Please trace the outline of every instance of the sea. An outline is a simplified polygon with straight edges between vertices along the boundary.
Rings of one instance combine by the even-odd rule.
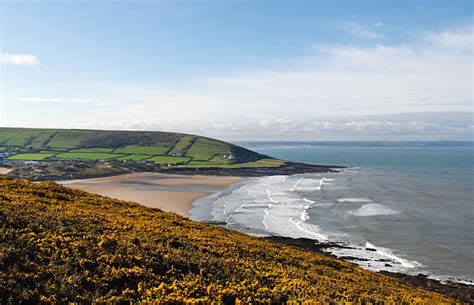
[[[231,229],[258,236],[278,236],[313,239],[319,242],[335,242],[339,247],[329,247],[325,251],[373,271],[383,270],[414,275],[423,274],[435,279],[474,284],[474,142],[445,142],[241,142],[237,144],[267,155],[287,160],[315,164],[347,166],[333,173],[319,173],[247,178],[228,189],[196,201],[189,215],[194,220],[218,223]]]

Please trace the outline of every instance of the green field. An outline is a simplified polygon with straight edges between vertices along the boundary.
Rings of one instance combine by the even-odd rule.
[[[192,166],[199,166],[204,165],[202,166],[211,165],[216,165],[213,163],[211,163],[207,161],[202,161],[196,160],[198,161],[192,161],[187,164],[187,165],[191,167]]]
[[[59,130],[56,134],[47,145],[48,147],[53,148],[70,148],[68,149],[76,148],[83,138],[89,134],[89,131],[77,130]]]
[[[244,163],[232,164],[223,164],[199,161],[193,161],[186,165],[180,167],[199,168],[224,168],[228,169],[249,168],[266,168],[279,167],[285,164],[287,161],[276,159],[262,159],[257,161]]]
[[[54,153],[34,153],[30,154],[20,154],[12,156],[7,159],[12,160],[36,161],[51,157],[55,155]]]
[[[160,155],[165,155],[168,150],[170,149],[170,147],[158,146],[149,146],[145,147],[130,147],[118,148],[113,151],[113,153],[133,154]]]
[[[111,159],[126,156],[122,154],[101,153],[61,153],[56,155],[56,157],[66,159],[85,159],[98,160]]]
[[[189,163],[189,165],[203,165],[218,166],[225,165],[231,163],[232,160],[227,159],[223,159],[217,156],[212,158],[208,161],[194,160]]]
[[[13,137],[3,143],[3,145],[10,146],[24,146],[28,145],[32,142],[34,138],[38,137],[41,133],[41,130],[24,130],[17,134]]]
[[[232,164],[232,166],[244,168],[266,167],[279,167],[287,163],[286,162],[286,161],[278,159],[262,159],[257,161],[244,163],[236,164]]]
[[[54,130],[43,130],[40,135],[33,140],[30,145],[30,146],[39,148],[44,146],[44,144],[58,131]]]
[[[42,150],[38,153],[53,153],[55,154],[60,153],[67,152],[67,150],[63,150],[65,149],[61,150]]]
[[[128,155],[121,157],[116,158],[116,160],[124,160],[139,161],[147,159],[152,157],[149,155],[140,155],[136,154],[138,155]]]
[[[17,129],[3,129],[5,130],[0,130],[0,144],[4,145],[4,143],[16,135],[21,133],[21,130]]]
[[[59,159],[86,159],[93,160],[110,159],[136,161],[149,160],[158,164],[171,163],[177,163],[183,166],[186,162],[191,167],[209,167],[236,168],[244,166],[257,167],[262,163],[254,163],[242,164],[247,160],[257,160],[264,157],[256,153],[219,140],[192,135],[155,131],[122,131],[63,129],[0,128],[0,150],[19,154],[11,160],[42,160],[49,155]],[[182,156],[171,156],[171,154],[185,154]],[[273,164],[263,164],[267,166],[276,166]],[[233,159],[228,159],[231,154]]]
[[[215,164],[228,164],[233,162],[233,159],[223,158],[219,156],[215,156],[208,161]]]
[[[112,152],[113,149],[111,148],[81,148],[79,149],[73,149],[68,151],[68,152],[73,153],[73,152],[84,153],[96,152],[99,153],[108,153]]]
[[[190,159],[186,157],[182,157],[164,156],[156,156],[146,160],[152,161],[158,164],[171,163],[183,163],[189,161]]]
[[[231,154],[231,149],[229,145],[225,143],[214,140],[203,138],[198,138],[194,143],[186,152],[186,156],[189,156],[193,158],[193,160],[208,160],[212,158],[217,152],[220,154]]]
[[[195,136],[191,136],[185,135],[187,136],[183,136],[179,141],[173,148],[170,152],[173,153],[184,153],[187,149],[191,142],[192,141],[196,138]]]

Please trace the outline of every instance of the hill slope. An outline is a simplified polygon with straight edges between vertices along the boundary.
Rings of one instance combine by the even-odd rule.
[[[281,160],[266,156],[236,145],[218,140],[194,135],[153,131],[66,130],[57,129],[0,128],[0,166],[12,166],[16,169],[8,175],[13,177],[34,180],[49,180],[86,178],[143,171],[199,174],[254,176],[328,171],[334,167],[308,165]]]
[[[112,159],[126,155],[143,155],[147,156],[172,155],[188,156],[190,160],[209,161],[214,158],[231,156],[232,163],[239,163],[255,161],[266,157],[257,153],[235,145],[214,139],[199,136],[157,131],[119,131],[97,130],[32,129],[28,128],[0,128],[0,145],[4,150],[8,148],[28,149],[33,152],[57,154],[53,157],[62,158],[67,158],[66,152],[77,154],[77,158],[87,159],[87,153],[102,153],[105,159]],[[137,149],[137,147],[150,147],[147,149]],[[118,156],[107,155],[114,153]],[[79,156],[80,152],[84,155]],[[50,158],[54,156],[46,156]]]
[[[107,303],[113,302],[127,304],[131,301],[183,302],[188,301],[207,303],[214,301],[233,304],[239,301],[285,302],[309,300],[325,302],[332,300],[356,302],[400,302],[444,303],[452,301],[438,294],[410,287],[391,278],[364,270],[351,264],[288,246],[274,243],[211,225],[191,221],[176,215],[145,207],[134,203],[116,200],[65,188],[51,182],[34,183],[0,177],[0,304],[52,302]]]

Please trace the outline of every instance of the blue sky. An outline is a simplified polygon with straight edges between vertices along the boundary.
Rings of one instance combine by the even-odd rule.
[[[204,134],[231,140],[266,139],[313,140],[364,139],[471,139],[473,134],[472,47],[473,14],[471,1],[145,1],[63,1],[44,2],[38,1],[0,2],[1,12],[1,91],[0,126],[18,126],[171,130]],[[439,120],[432,121],[434,112]],[[418,113],[415,117],[404,113]]]

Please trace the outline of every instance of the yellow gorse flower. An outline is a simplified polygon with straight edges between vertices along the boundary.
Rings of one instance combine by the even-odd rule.
[[[333,301],[340,303],[419,303],[430,304],[451,303],[455,301],[441,295],[407,286],[390,277],[370,272],[351,264],[288,246],[277,244],[212,225],[191,221],[177,215],[146,207],[130,202],[116,200],[62,187],[52,182],[36,183],[0,178],[0,303],[67,303],[128,304],[132,302],[152,303],[219,304],[283,303],[296,304],[318,304]]]

